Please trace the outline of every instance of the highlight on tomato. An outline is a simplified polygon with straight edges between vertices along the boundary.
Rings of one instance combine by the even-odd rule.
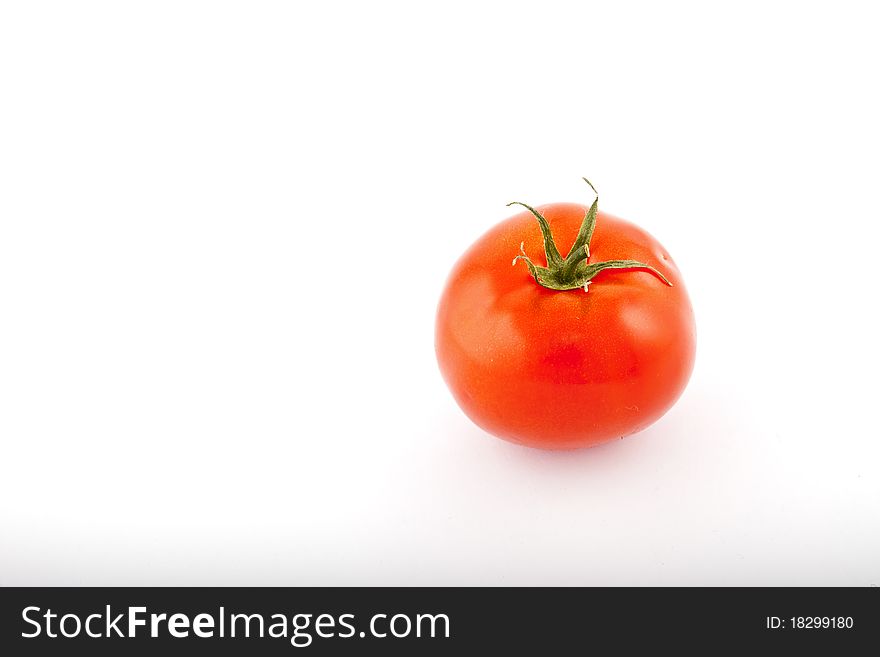
[[[499,223],[477,240],[454,265],[441,296],[436,318],[435,349],[441,372],[457,403],[472,421],[493,435],[519,444],[548,449],[588,448],[641,431],[659,419],[679,398],[689,379],[695,359],[695,328],[693,312],[680,271],[666,249],[642,228],[598,209],[598,192],[592,204],[556,203],[534,207],[514,201],[525,210]]]

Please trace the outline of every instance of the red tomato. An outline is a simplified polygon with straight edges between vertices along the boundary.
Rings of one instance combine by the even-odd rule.
[[[436,320],[435,347],[441,371],[458,404],[477,425],[498,437],[533,447],[559,449],[589,447],[640,431],[659,419],[681,395],[691,374],[695,355],[695,328],[691,305],[678,268],[662,245],[638,226],[581,204],[555,203],[535,209],[546,221],[559,252],[543,254],[545,245],[537,217],[527,210],[499,223],[473,244],[454,266],[441,297]],[[534,266],[511,260],[521,254],[521,249],[534,260]],[[594,232],[584,225],[591,209],[593,213]],[[571,288],[591,274],[588,285]],[[568,252],[580,235],[577,254]],[[605,270],[602,261],[618,263]]]

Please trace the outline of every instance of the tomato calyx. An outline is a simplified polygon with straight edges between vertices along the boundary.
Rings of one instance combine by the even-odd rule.
[[[506,205],[519,205],[531,212],[537,220],[542,234],[547,266],[543,267],[535,264],[524,251],[524,243],[520,246],[521,254],[512,259],[514,267],[520,259],[525,262],[530,273],[537,283],[547,288],[559,291],[583,288],[586,292],[592,279],[600,272],[606,269],[641,269],[650,271],[671,287],[672,283],[655,268],[645,263],[634,260],[620,259],[589,263],[590,253],[589,246],[595,226],[598,210],[598,192],[588,179],[582,178],[596,193],[596,198],[587,212],[581,225],[577,236],[567,256],[563,258],[558,250],[548,222],[536,209],[524,203],[515,201]]]

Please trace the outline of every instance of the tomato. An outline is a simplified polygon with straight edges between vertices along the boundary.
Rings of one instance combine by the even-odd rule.
[[[441,297],[436,319],[435,348],[441,372],[457,403],[478,426],[503,439],[538,448],[563,449],[589,447],[638,432],[655,422],[675,403],[687,384],[695,360],[695,326],[691,305],[679,269],[664,247],[640,227],[598,210],[598,196],[591,207],[573,203],[556,203],[528,209],[501,222],[478,239],[454,265]]]

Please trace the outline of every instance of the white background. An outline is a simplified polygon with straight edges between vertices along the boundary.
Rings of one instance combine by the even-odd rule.
[[[869,3],[495,3],[11,2],[0,14],[0,584],[815,584],[880,584],[880,441],[877,419],[880,150],[877,18]],[[433,354],[433,315],[445,275],[464,248],[508,213],[505,202],[591,201],[582,174],[598,185],[603,209],[642,224],[669,248],[685,275],[698,318],[698,362],[689,388],[671,412],[643,434],[590,451],[547,453],[510,445],[482,433],[459,411],[440,378]]]

